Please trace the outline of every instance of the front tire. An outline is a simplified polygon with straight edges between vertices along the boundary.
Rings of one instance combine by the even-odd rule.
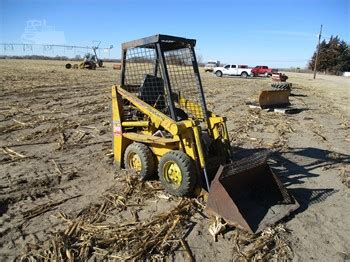
[[[169,152],[162,156],[159,162],[158,171],[159,178],[166,191],[171,194],[177,196],[190,196],[194,191],[197,181],[196,169],[191,158],[182,151],[175,150]]]
[[[125,151],[124,156],[124,166],[126,169],[130,169],[134,171],[138,174],[139,174],[142,180],[150,178],[155,172],[155,159],[153,154],[149,147],[144,144],[135,142],[134,142],[128,146]]]
[[[223,75],[221,71],[216,71],[215,74],[217,77],[222,77],[222,75]]]

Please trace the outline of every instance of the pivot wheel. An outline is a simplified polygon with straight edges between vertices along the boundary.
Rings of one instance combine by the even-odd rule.
[[[187,156],[184,152],[175,150],[177,151],[171,151],[162,156],[159,162],[158,170],[158,174],[161,182],[167,192],[173,195],[178,196],[188,196],[192,194],[196,185],[197,179],[196,171],[193,163],[189,156]]]
[[[145,179],[149,178],[154,174],[155,170],[155,162],[153,154],[151,150],[145,145],[141,143],[134,142],[127,147],[124,154],[124,165],[126,169],[131,169],[135,171],[136,173],[140,175],[141,179]]]

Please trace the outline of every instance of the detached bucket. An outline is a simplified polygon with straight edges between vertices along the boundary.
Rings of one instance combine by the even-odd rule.
[[[228,223],[252,233],[256,233],[261,231],[265,228],[272,225],[298,208],[299,204],[288,192],[276,175],[275,175],[267,164],[267,154],[259,153],[235,162],[231,164],[220,167],[211,185],[206,210],[210,213],[220,216],[225,219]]]
[[[259,96],[259,104],[261,108],[266,109],[264,108],[279,107],[284,107],[290,105],[289,98],[290,94],[290,90],[262,90]]]

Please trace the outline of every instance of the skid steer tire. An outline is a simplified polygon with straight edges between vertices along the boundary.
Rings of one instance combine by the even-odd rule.
[[[134,142],[127,147],[124,154],[124,165],[126,169],[131,169],[135,171],[139,174],[141,179],[144,180],[152,177],[155,172],[155,159],[153,154],[151,150],[145,144]]]
[[[176,151],[171,151],[162,156],[159,162],[158,171],[159,178],[166,191],[171,194],[177,196],[190,196],[193,194],[195,187],[197,183],[197,179],[196,170],[193,161],[185,153],[181,151],[175,150]]]

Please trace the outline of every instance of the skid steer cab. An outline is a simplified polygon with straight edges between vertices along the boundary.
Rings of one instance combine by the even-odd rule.
[[[202,187],[209,191],[207,210],[225,218],[228,222],[252,232],[256,232],[280,219],[299,206],[266,164],[266,156],[252,156],[248,163],[236,168],[232,167],[238,163],[232,160],[230,143],[225,118],[216,115],[207,109],[205,98],[194,48],[197,40],[165,35],[156,35],[122,44],[122,54],[120,84],[112,87],[112,114],[114,162],[118,168],[133,169],[143,180],[158,176],[166,191],[175,196],[192,196],[195,190]],[[255,221],[255,214],[261,221]]]

